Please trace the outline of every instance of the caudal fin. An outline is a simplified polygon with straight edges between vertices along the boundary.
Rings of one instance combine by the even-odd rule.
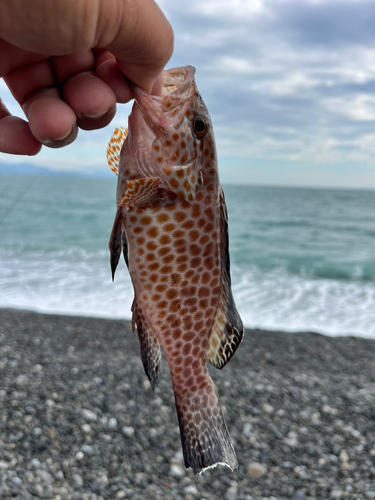
[[[232,470],[239,468],[236,456],[225,421],[218,403],[218,399],[214,385],[210,378],[210,385],[205,389],[192,393],[175,392],[176,404],[180,428],[181,440],[185,463],[186,468],[191,467],[196,475],[207,469],[214,467],[219,464],[228,466]]]

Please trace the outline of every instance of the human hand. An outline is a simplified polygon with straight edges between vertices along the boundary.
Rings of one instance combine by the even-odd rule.
[[[116,102],[125,103],[133,98],[126,78],[149,92],[158,93],[161,89],[159,75],[172,54],[173,46],[173,34],[171,26],[153,0],[51,0],[8,0],[0,3],[0,74],[26,115],[28,122],[10,114],[0,99],[0,152],[15,154],[34,155],[40,151],[42,144],[51,147],[62,147],[74,141],[78,133],[78,128],[89,130],[101,128],[109,124],[116,112]]]

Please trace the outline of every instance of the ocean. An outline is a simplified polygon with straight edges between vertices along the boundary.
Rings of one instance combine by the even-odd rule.
[[[367,191],[239,186],[228,185],[224,187],[228,210],[233,294],[245,326],[253,328],[289,331],[313,331],[329,335],[354,335],[375,338],[375,191]],[[40,312],[111,318],[129,318],[133,295],[131,282],[123,259],[112,284],[109,260],[108,242],[115,213],[115,194],[116,180],[72,177],[22,176],[0,174],[0,306],[33,310]]]

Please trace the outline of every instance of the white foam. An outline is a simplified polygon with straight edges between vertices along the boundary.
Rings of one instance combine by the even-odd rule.
[[[375,339],[375,282],[316,279],[293,275],[281,269],[266,272],[250,266],[246,267],[233,265],[232,270],[233,292],[237,306],[246,327],[295,332],[308,330],[330,335],[355,335]],[[0,250],[0,307],[22,308],[40,312],[122,319],[130,319],[133,290],[127,269],[122,259],[118,267],[115,282],[112,283],[109,262],[109,253],[105,250],[90,253],[78,248],[72,248],[67,251],[44,253],[18,253]]]
[[[109,254],[102,251],[100,256],[87,254],[80,249],[69,253],[34,254],[30,255],[28,260],[21,259],[8,253],[8,255],[1,254],[0,281],[0,306],[27,309],[42,312],[110,318],[131,318],[130,310],[133,298],[133,291],[129,275],[123,262],[119,264],[114,284],[112,281],[109,260]]]
[[[239,311],[244,323],[248,327],[295,332],[307,330],[334,336],[343,335],[356,335],[369,338],[375,338],[375,282],[348,281],[325,279],[316,279],[292,275],[281,269],[265,272],[253,267],[245,269],[234,266],[232,270],[233,278],[233,292]]]

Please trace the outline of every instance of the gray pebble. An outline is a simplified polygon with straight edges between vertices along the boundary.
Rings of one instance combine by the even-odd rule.
[[[4,336],[0,345],[1,399],[0,438],[0,498],[19,500],[46,498],[65,500],[145,499],[164,500],[264,500],[375,499],[374,476],[375,436],[371,434],[375,377],[375,341],[345,337],[327,338],[313,334],[291,334],[249,331],[234,358],[222,371],[210,370],[225,411],[227,423],[239,461],[239,469],[233,473],[220,465],[196,477],[184,467],[173,393],[165,359],[153,394],[143,372],[137,336],[131,333],[129,323],[8,311],[0,309],[0,327]],[[257,478],[251,476],[247,464],[257,464]],[[25,336],[44,339],[37,344],[25,341]]]

